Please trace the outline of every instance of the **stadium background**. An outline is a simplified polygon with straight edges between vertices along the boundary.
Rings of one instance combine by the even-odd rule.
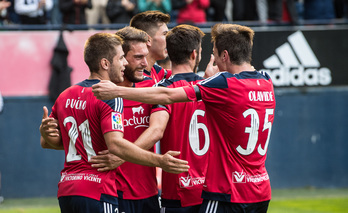
[[[342,25],[319,25],[321,26],[281,27],[253,27],[256,33],[254,42],[253,63],[256,69],[265,69],[264,61],[277,54],[278,48],[284,44],[289,43],[289,37],[296,32],[301,32],[320,64],[318,67],[310,67],[315,72],[322,68],[328,69],[331,77],[329,84],[320,84],[296,86],[276,87],[275,91],[277,102],[275,117],[271,138],[268,149],[268,158],[266,164],[273,188],[294,188],[305,187],[328,188],[348,188],[348,166],[345,160],[348,156],[348,118],[348,26]],[[59,179],[59,173],[63,166],[64,158],[63,152],[41,149],[39,142],[39,133],[38,129],[41,121],[43,104],[51,108],[52,104],[48,97],[48,86],[51,75],[50,61],[59,36],[59,31],[0,31],[0,61],[1,67],[0,90],[4,98],[4,110],[0,115],[0,195],[6,198],[39,197],[55,196]],[[95,30],[78,30],[72,32],[64,31],[64,40],[69,51],[68,62],[73,69],[71,75],[72,85],[88,76],[88,70],[83,61],[83,48],[84,42]],[[211,54],[210,28],[201,28],[207,34],[203,43],[202,61],[200,65],[200,70],[204,70]],[[291,76],[296,80],[301,81],[305,69],[301,74]],[[299,67],[287,67],[292,72]],[[271,68],[272,72],[278,68]],[[282,65],[287,63],[282,60]],[[295,54],[300,62],[299,56]]]

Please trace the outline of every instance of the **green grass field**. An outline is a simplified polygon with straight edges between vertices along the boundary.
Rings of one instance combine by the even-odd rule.
[[[286,189],[278,190],[273,190],[273,198],[269,207],[269,213],[348,213],[348,189],[292,189],[288,190]],[[41,198],[19,199],[5,199],[4,202],[0,204],[0,213],[60,213],[58,203],[56,198]]]

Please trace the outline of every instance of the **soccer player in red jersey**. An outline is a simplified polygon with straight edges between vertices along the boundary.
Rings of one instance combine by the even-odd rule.
[[[115,83],[123,82],[123,76],[124,68],[127,63],[121,46],[122,40],[119,36],[107,33],[97,33],[89,38],[86,43],[84,53],[84,59],[90,70],[90,75],[88,79],[66,89],[57,99],[52,109],[51,118],[47,118],[47,108],[44,108],[43,125],[49,126],[48,123],[56,119],[60,128],[60,134],[54,138],[46,134],[44,129],[40,127],[41,139],[41,146],[45,148],[64,148],[66,157],[64,168],[61,173],[61,179],[58,185],[58,198],[62,213],[79,213],[114,212],[118,211],[118,204],[115,179],[115,171],[101,172],[91,166],[89,160],[100,151],[107,149],[113,154],[131,162],[149,166],[158,166],[165,170],[176,173],[188,171],[187,162],[171,157],[180,153],[169,152],[164,155],[159,155],[142,149],[123,138],[124,127],[123,122],[123,101],[119,98],[107,101],[97,100],[93,94],[91,86],[101,80],[110,80]]]
[[[151,124],[155,122],[165,130],[161,142],[161,154],[173,149],[181,151],[180,158],[187,160],[191,166],[189,172],[180,174],[179,175],[162,172],[162,192],[161,197],[162,213],[169,213],[173,212],[189,213],[198,212],[202,201],[201,194],[205,177],[205,173],[207,166],[207,152],[210,144],[209,133],[206,126],[207,124],[204,103],[201,101],[197,102],[177,103],[164,106],[155,104],[153,112],[150,117]],[[164,79],[158,83],[158,86],[173,88],[191,85],[195,85],[204,79],[196,74],[198,64],[201,58],[201,44],[204,34],[199,28],[188,25],[179,25],[169,31],[166,38],[168,53],[172,63],[172,76],[168,79]]]
[[[166,58],[168,54],[166,47],[166,35],[168,32],[167,22],[168,24],[170,20],[170,15],[163,13],[159,11],[144,11],[146,12],[139,13],[132,17],[130,22],[130,26],[140,29],[146,32],[149,36],[148,47],[149,53],[147,57],[148,65],[144,71],[144,75],[150,77],[155,80],[156,83],[163,79],[171,76],[171,70],[164,69],[155,63],[157,60],[161,60]]]
[[[158,189],[156,175],[156,168],[144,166],[128,162],[126,162],[118,167],[116,177],[118,196],[119,194],[119,208],[120,212],[130,212],[135,213],[148,212],[159,213],[160,209],[158,195]],[[144,71],[148,64],[146,58],[149,52],[147,46],[148,38],[148,34],[141,30],[131,27],[125,27],[116,32],[124,41],[122,46],[124,51],[126,60],[128,61],[124,73],[124,81],[118,84],[119,86],[134,87],[151,87],[155,82],[152,78],[143,75]],[[161,134],[155,134],[159,131],[151,131],[151,137],[153,140],[149,141],[137,140],[140,135],[149,127],[150,116],[152,105],[132,101],[124,99],[124,138],[132,142],[142,148],[154,152],[153,146],[160,138]]]
[[[99,98],[108,98],[120,97],[147,103],[168,104],[179,102],[196,101],[201,100],[205,103],[208,128],[211,139],[208,168],[202,194],[203,203],[199,212],[266,212],[271,198],[271,188],[268,174],[265,165],[266,156],[274,117],[275,99],[273,85],[271,79],[267,73],[254,70],[251,64],[251,60],[254,31],[248,27],[234,24],[216,24],[212,29],[212,39],[214,46],[213,50],[217,66],[222,72],[197,84],[198,85],[172,89],[166,88],[147,88],[131,89],[117,86],[109,81],[104,81],[93,86],[93,92]]]
[[[149,36],[148,47],[149,53],[147,57],[148,65],[144,71],[144,75],[150,77],[155,80],[156,83],[165,78],[169,78],[173,72],[169,69],[165,69],[160,66],[155,62],[165,59],[168,55],[166,47],[166,34],[168,33],[168,29],[167,25],[170,20],[170,15],[163,13],[159,11],[144,11],[146,12],[139,13],[132,17],[130,22],[130,26],[140,29],[146,32]],[[205,71],[204,78],[210,77],[216,73],[215,66],[213,66],[213,56],[207,66]]]

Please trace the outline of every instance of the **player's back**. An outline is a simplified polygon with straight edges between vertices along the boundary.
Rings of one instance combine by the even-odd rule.
[[[99,172],[88,162],[90,158],[100,151],[108,149],[103,136],[106,132],[113,131],[123,131],[122,120],[122,113],[123,107],[121,99],[116,100],[102,101],[95,98],[91,90],[92,85],[99,82],[99,80],[86,80],[65,90],[58,98],[52,109],[52,117],[58,119],[66,157],[61,179],[59,183],[58,197],[63,196],[76,195],[90,197],[99,200],[101,193],[116,196],[115,171]]]
[[[206,186],[203,193],[204,198],[225,201],[240,203],[251,202],[259,202],[271,199],[270,186],[268,174],[265,167],[266,154],[274,116],[275,100],[273,86],[271,80],[267,74],[254,71],[256,72],[243,72],[234,75],[227,72],[220,73],[212,78],[203,81],[199,87],[204,102],[206,106],[209,128],[213,145],[211,151],[208,168]]]
[[[181,204],[183,207],[201,204],[202,200],[201,195],[202,188],[205,177],[207,162],[207,154],[210,142],[208,130],[206,126],[207,122],[205,114],[205,107],[202,101],[196,102],[175,103],[168,105],[166,110],[170,115],[168,123],[162,139],[161,140],[161,153],[164,153],[170,150],[180,150],[181,154],[177,157],[187,160],[189,162],[190,168],[189,172],[177,175],[163,172],[162,177],[162,202],[165,207],[166,198],[168,200],[180,200]],[[204,79],[194,73],[181,73],[173,76],[160,82],[158,86],[164,86],[169,88],[184,87],[182,86],[195,85]]]

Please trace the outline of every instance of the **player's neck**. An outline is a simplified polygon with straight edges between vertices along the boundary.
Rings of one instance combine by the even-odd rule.
[[[128,79],[124,78],[124,81],[116,84],[119,86],[130,87],[134,86],[133,85],[133,82],[130,82]]]
[[[93,72],[91,72],[89,78],[87,79],[94,80],[94,79],[101,80],[110,80],[108,79],[107,79],[102,75],[98,72],[99,73]]]
[[[172,75],[183,73],[189,73],[193,72],[193,67],[189,64],[172,64]]]
[[[230,64],[227,66],[227,71],[233,74],[237,74],[244,71],[255,71],[255,69],[248,63],[243,63],[242,65]]]
[[[152,57],[149,55],[146,57],[148,64],[148,66],[146,68],[147,71],[151,72],[151,68],[153,67],[156,62],[156,60]]]

